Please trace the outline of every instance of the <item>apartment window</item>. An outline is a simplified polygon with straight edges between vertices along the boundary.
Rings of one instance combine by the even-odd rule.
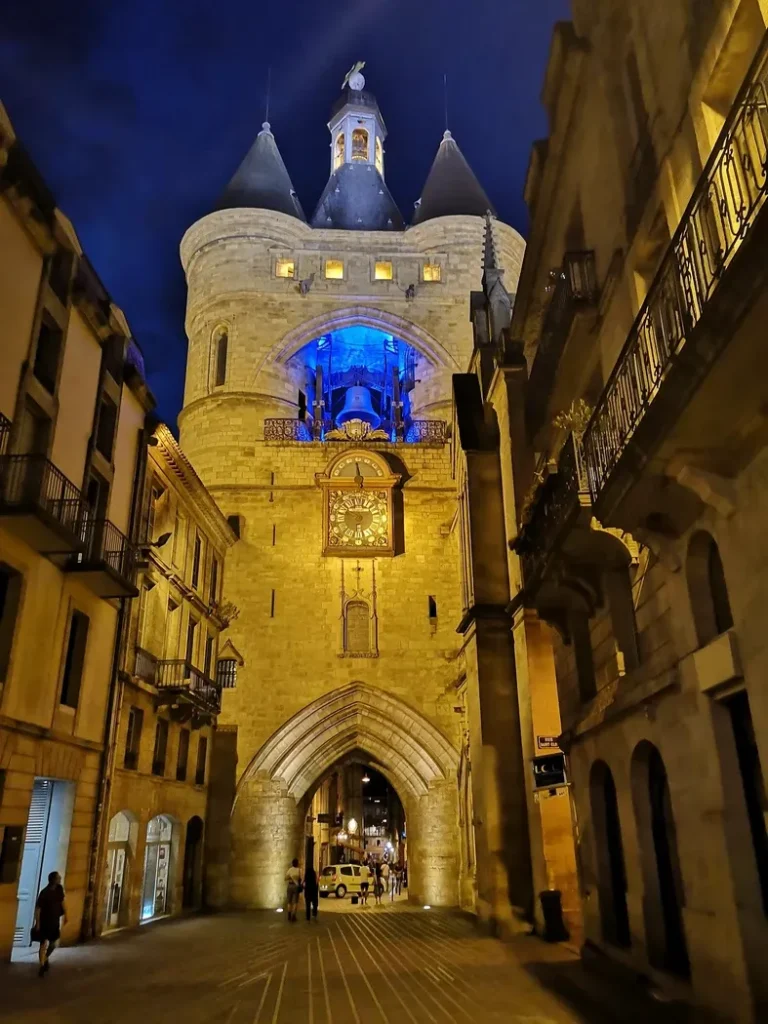
[[[44,315],[38,335],[33,368],[34,375],[37,379],[51,395],[55,392],[59,364],[63,341],[63,333],[53,321]]]
[[[165,768],[167,752],[168,732],[168,722],[163,719],[158,719],[156,726],[152,766],[152,774],[159,776],[163,776],[165,772]]]
[[[153,543],[155,532],[156,514],[164,492],[163,488],[157,483],[153,482],[151,486],[147,514],[147,524],[146,537],[149,544]]]
[[[285,258],[281,258],[276,261],[275,270],[276,277],[281,278],[286,278],[291,279],[295,277],[295,262],[293,259]]]
[[[391,261],[376,261],[374,269],[374,280],[391,281],[393,278],[393,265]]]
[[[118,409],[113,400],[106,395],[101,398],[96,437],[96,448],[107,460],[111,460],[112,456],[117,422]]]
[[[195,785],[202,785],[205,783],[206,773],[207,746],[207,738],[200,737],[197,750],[197,759],[195,777]]]
[[[702,647],[733,626],[733,619],[723,565],[717,544],[712,536],[706,531],[697,531],[691,539],[688,550],[686,568],[689,593],[699,643]]]
[[[58,249],[51,259],[48,280],[49,286],[64,306],[68,303],[74,258],[74,253],[66,249]]]
[[[344,277],[344,264],[342,260],[329,259],[325,261],[325,278],[332,280],[342,280]]]
[[[73,708],[77,707],[82,679],[89,626],[89,617],[79,611],[73,611],[70,618],[65,660],[61,691],[60,703]]]
[[[8,673],[20,603],[22,579],[22,575],[6,563],[0,563],[0,683],[5,683]]]
[[[223,327],[214,332],[214,386],[222,386],[226,381],[228,349],[228,332]]]
[[[204,658],[204,666],[203,671],[205,676],[210,679],[213,663],[215,639],[210,633],[206,635]]]
[[[425,282],[436,283],[441,281],[442,275],[442,269],[441,265],[437,263],[427,262],[422,266],[422,280]]]
[[[218,586],[219,564],[218,559],[214,556],[211,562],[211,568],[209,594],[209,601],[212,605],[218,601]]]
[[[223,658],[218,660],[216,679],[218,685],[223,689],[228,689],[235,688],[237,679],[237,661],[233,658]]]
[[[136,707],[131,707],[129,712],[125,751],[124,756],[124,768],[136,770],[138,768],[141,736],[143,725],[143,711]]]
[[[190,616],[188,622],[186,652],[186,661],[190,664],[194,664],[196,651],[198,622]]]
[[[176,518],[174,533],[172,560],[174,565],[184,571],[185,563],[187,528],[187,518],[179,514]]]
[[[190,733],[188,729],[182,729],[180,732],[176,771],[176,781],[186,781],[190,740]]]
[[[192,574],[192,585],[194,588],[198,588],[200,579],[200,570],[202,550],[202,544],[200,536],[196,534],[194,542]]]

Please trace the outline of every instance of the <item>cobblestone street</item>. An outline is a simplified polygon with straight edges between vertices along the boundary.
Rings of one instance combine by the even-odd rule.
[[[620,1009],[621,993],[610,1007],[611,992],[595,979],[586,987],[572,979],[583,971],[574,958],[531,937],[510,946],[479,934],[470,920],[454,913],[422,910],[408,906],[348,908],[322,900],[320,922],[291,924],[277,913],[226,914],[158,924],[87,945],[57,951],[48,977],[38,978],[34,958],[0,967],[0,1019],[41,1024],[103,1024],[107,1022],[219,1022],[223,1024],[370,1024],[425,1024],[504,1021],[510,1024],[584,1024],[592,1022],[667,1020],[664,1007],[623,992],[623,1000],[632,1006]]]

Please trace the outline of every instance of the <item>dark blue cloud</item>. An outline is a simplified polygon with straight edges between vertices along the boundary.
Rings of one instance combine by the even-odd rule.
[[[346,69],[358,58],[366,59],[368,85],[376,93],[388,127],[387,182],[407,219],[419,193],[443,131],[443,74],[448,73],[450,127],[503,218],[524,232],[526,217],[521,195],[531,142],[547,131],[538,99],[553,23],[567,15],[567,0],[379,0],[339,0],[332,4],[215,0],[29,1],[4,5],[0,17],[0,95],[24,143],[75,226],[82,243],[142,345],[150,378],[162,415],[173,424],[181,404],[186,346],[183,325],[185,292],[177,245],[188,225],[208,211],[250,145],[263,119],[267,68],[272,67],[271,122],[304,208],[311,211],[327,179],[329,154],[326,120]]]

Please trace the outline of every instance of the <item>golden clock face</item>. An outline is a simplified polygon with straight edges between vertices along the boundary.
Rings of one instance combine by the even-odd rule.
[[[331,491],[329,498],[329,545],[338,547],[361,548],[389,547],[389,523],[387,498],[385,493],[356,489]]]

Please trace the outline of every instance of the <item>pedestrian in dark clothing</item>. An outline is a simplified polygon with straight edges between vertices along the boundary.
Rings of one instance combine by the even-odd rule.
[[[66,911],[64,901],[65,895],[58,872],[52,871],[48,877],[48,884],[39,894],[35,908],[33,933],[39,942],[39,976],[43,976],[49,970],[51,956],[60,937],[61,918],[67,923]]]
[[[304,890],[306,914],[306,920],[309,921],[311,916],[316,920],[318,915],[319,891],[318,879],[314,867],[310,865],[306,869],[304,877]]]

